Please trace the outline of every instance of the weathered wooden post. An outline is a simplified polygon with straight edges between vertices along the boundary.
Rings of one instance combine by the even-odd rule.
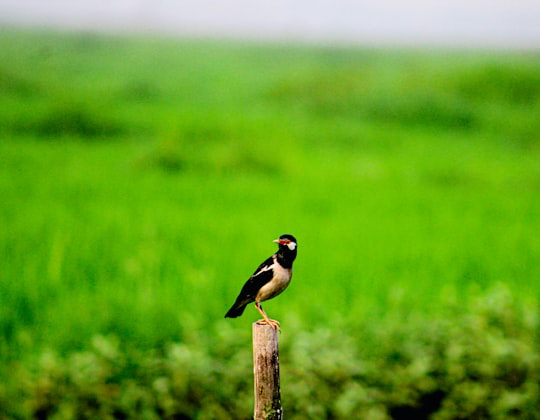
[[[280,386],[279,356],[278,341],[278,331],[269,325],[253,323],[253,349],[254,371],[254,391],[255,397],[254,420],[282,420],[283,414],[281,405]]]

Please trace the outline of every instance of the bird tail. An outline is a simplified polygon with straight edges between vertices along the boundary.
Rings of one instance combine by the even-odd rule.
[[[225,315],[225,318],[234,318],[238,317],[242,315],[247,305],[248,304],[241,304],[235,303],[229,310]]]

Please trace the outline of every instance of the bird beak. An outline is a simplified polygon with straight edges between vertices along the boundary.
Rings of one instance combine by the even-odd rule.
[[[277,243],[281,245],[286,245],[291,241],[287,240],[282,240],[278,238],[279,239],[274,240],[273,242]]]
[[[272,241],[275,243],[282,244],[280,240],[281,239],[276,239]]]

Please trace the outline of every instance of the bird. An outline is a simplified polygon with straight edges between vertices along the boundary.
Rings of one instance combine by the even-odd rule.
[[[292,267],[297,255],[297,241],[293,235],[288,234],[284,234],[272,242],[278,243],[278,251],[260,264],[253,274],[246,282],[242,288],[235,302],[225,315],[225,318],[235,318],[241,316],[248,304],[255,302],[255,307],[264,318],[256,323],[269,325],[276,330],[280,330],[280,323],[269,318],[261,306],[261,302],[274,298],[285,290],[288,286],[292,277]]]

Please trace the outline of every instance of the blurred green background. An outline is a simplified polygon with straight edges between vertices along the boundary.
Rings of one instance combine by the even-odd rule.
[[[300,245],[293,280],[287,292],[264,306],[270,316],[281,321],[282,398],[286,415],[291,418],[540,418],[536,408],[540,402],[539,323],[540,233],[540,54],[528,52],[366,49],[179,40],[0,29],[0,355],[0,418],[250,418],[252,402],[250,325],[259,315],[250,307],[240,319],[226,320],[222,317],[257,264],[276,250],[272,240],[283,233],[294,233]]]

